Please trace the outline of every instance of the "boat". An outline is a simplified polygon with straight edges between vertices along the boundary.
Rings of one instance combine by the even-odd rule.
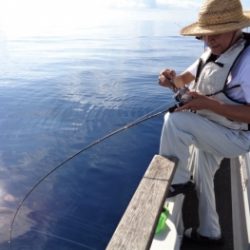
[[[213,247],[213,249],[228,250],[250,250],[250,152],[235,158],[223,160],[220,167],[215,176],[215,191],[217,207],[225,243],[223,246]],[[194,191],[190,192],[185,195],[181,194],[174,197],[165,199],[163,206],[168,209],[169,215],[166,221],[166,226],[165,230],[146,239],[142,236],[141,239],[136,238],[135,244],[141,240],[151,242],[144,245],[147,247],[135,247],[132,249],[145,250],[143,249],[158,250],[166,249],[171,250],[187,250],[200,249],[199,246],[191,245],[182,241],[183,235],[184,227],[188,227],[198,225],[197,206],[197,198]],[[115,232],[108,246],[107,250],[115,249],[117,250],[122,249],[124,250],[131,249],[131,240],[125,237],[130,237],[133,233],[134,228],[131,229],[129,224],[124,221],[117,226],[123,229],[122,234],[119,240],[116,236],[117,230]],[[139,236],[146,230],[140,227],[135,230]],[[136,207],[132,204],[132,208],[128,207],[123,217]],[[153,223],[152,228],[155,230],[159,216],[158,214],[155,222]],[[147,211],[142,212],[144,217],[147,213],[151,216],[150,206]],[[202,246],[202,250],[210,249],[212,246]],[[110,247],[112,241],[116,241],[115,248]],[[123,235],[124,227],[129,234]],[[162,211],[161,207],[158,211]]]

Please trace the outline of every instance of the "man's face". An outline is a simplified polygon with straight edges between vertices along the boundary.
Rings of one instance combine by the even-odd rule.
[[[226,51],[231,45],[233,41],[235,33],[235,31],[231,31],[226,33],[213,35],[207,35],[203,36],[203,39],[207,45],[212,51],[213,54],[218,55],[219,55]]]

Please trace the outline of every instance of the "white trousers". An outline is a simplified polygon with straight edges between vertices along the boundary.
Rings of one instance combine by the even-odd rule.
[[[220,237],[221,232],[218,215],[216,209],[214,189],[214,176],[220,165],[223,158],[229,158],[236,157],[249,151],[250,147],[249,132],[239,131],[226,128],[211,121],[206,118],[194,113],[182,112],[167,113],[164,118],[164,123],[162,131],[160,146],[160,154],[164,156],[178,158],[177,169],[172,184],[177,184],[184,183],[190,180],[191,173],[189,169],[190,165],[194,164],[195,169],[194,173],[194,177],[199,203],[199,226],[198,231],[201,235],[215,238]],[[192,158],[192,162],[190,162],[190,153],[189,149],[192,144],[194,147]]]

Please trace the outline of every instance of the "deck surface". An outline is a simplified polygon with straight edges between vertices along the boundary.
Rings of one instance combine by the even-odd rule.
[[[215,190],[216,196],[217,210],[219,214],[220,222],[222,228],[222,232],[226,243],[222,246],[217,247],[213,246],[212,249],[215,250],[233,250],[233,243],[232,220],[231,192],[230,177],[230,164],[228,159],[224,159],[222,163],[220,168],[216,174],[215,179]],[[184,202],[183,209],[183,216],[184,224],[185,228],[194,227],[198,226],[197,198],[195,192],[193,192],[186,195]],[[211,246],[202,246],[184,242],[180,250],[211,250]]]

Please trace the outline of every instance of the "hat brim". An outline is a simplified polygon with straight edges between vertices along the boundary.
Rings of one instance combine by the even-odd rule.
[[[242,18],[240,22],[234,23],[224,24],[205,26],[200,26],[198,22],[194,23],[183,28],[180,33],[185,36],[199,36],[206,35],[219,34],[232,31],[234,30],[246,28],[246,27],[250,26],[250,11],[246,12],[244,12],[244,16]]]

